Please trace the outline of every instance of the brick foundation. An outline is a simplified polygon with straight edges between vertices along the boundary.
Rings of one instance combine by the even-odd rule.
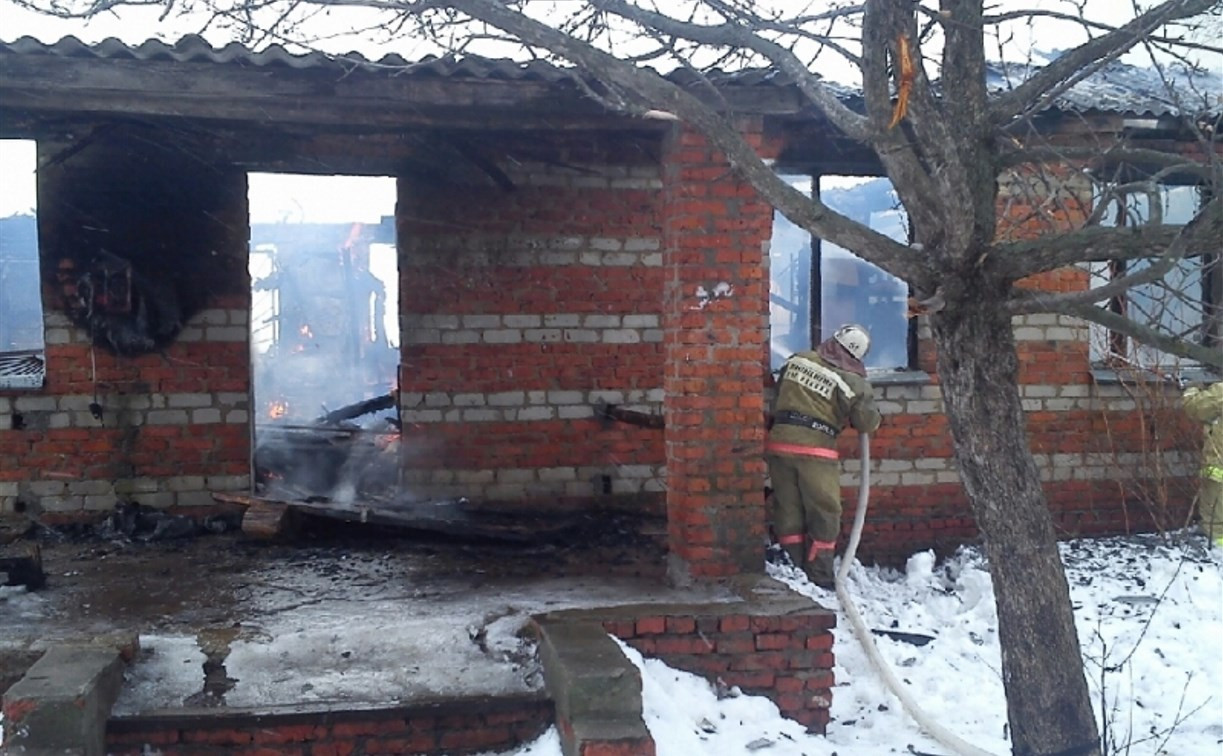
[[[537,738],[552,722],[552,703],[535,695],[491,699],[462,700],[370,710],[281,713],[235,713],[111,718],[107,730],[107,746],[112,756],[140,756],[148,748],[166,756],[219,756],[231,754],[270,754],[310,756],[348,756],[352,754],[460,754],[506,751]]]
[[[606,622],[608,631],[630,644],[644,655],[659,658],[670,666],[697,674],[729,686],[736,686],[748,694],[766,696],[776,704],[783,715],[804,725],[812,732],[823,734],[829,719],[833,683],[833,629],[835,616],[825,610],[813,610],[809,613],[782,617],[745,614],[643,616],[634,621]]]
[[[722,688],[736,686],[746,693],[769,697],[784,715],[805,725],[812,733],[823,733],[828,722],[834,682],[833,632],[837,615],[766,578],[753,590],[746,591],[744,602],[690,605],[636,605],[597,610],[575,610],[550,613],[540,618],[549,622],[571,620],[600,622],[608,633],[619,638],[649,658],[657,658],[672,667],[699,675]]]

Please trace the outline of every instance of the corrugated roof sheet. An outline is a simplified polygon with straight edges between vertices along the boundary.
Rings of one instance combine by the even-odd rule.
[[[1135,66],[1113,60],[1054,99],[1049,108],[1075,112],[1108,112],[1133,114],[1139,116],[1157,116],[1175,114],[1219,113],[1223,109],[1223,73],[1203,70],[1191,70],[1182,65],[1168,66],[1162,69]],[[1032,76],[1040,68],[1034,65],[990,63],[987,67],[987,84],[993,92],[1011,89]]]
[[[0,41],[0,50],[23,55],[52,55],[67,57],[121,60],[170,60],[180,62],[201,62],[269,67],[282,66],[297,69],[333,67],[346,70],[355,67],[407,69],[411,74],[512,80],[523,79],[558,81],[569,78],[569,73],[546,62],[538,61],[524,63],[510,60],[495,60],[469,56],[460,60],[430,57],[410,62],[395,54],[372,60],[357,52],[336,55],[316,51],[297,53],[275,44],[255,51],[235,42],[216,49],[199,35],[188,35],[172,44],[151,39],[135,47],[112,37],[95,44],[87,44],[70,35],[54,43],[46,43],[28,36],[9,42]]]
[[[26,36],[11,42],[0,41],[0,52],[123,60],[166,60],[264,67],[284,66],[295,69],[334,68],[338,70],[394,68],[401,75],[553,82],[569,81],[573,72],[544,61],[519,62],[507,59],[428,57],[412,62],[394,54],[373,60],[358,52],[336,55],[316,51],[296,53],[276,44],[255,51],[235,42],[216,49],[199,35],[189,35],[172,44],[152,39],[134,47],[112,37],[95,44],[86,44],[71,35],[51,44]],[[1057,98],[1050,108],[1075,112],[1109,112],[1153,116],[1208,110],[1216,113],[1223,109],[1223,74],[1187,70],[1182,67],[1158,71],[1113,61]],[[774,69],[751,69],[731,72],[717,70],[705,74],[709,80],[721,86],[789,86],[793,80]],[[1005,90],[1030,77],[1037,67],[1029,65],[989,64],[986,82],[993,91]],[[844,101],[861,100],[861,91],[828,80],[824,81]],[[692,71],[678,69],[667,77],[680,84],[694,84],[698,77]],[[1176,86],[1176,95],[1170,94],[1162,76],[1167,76]]]

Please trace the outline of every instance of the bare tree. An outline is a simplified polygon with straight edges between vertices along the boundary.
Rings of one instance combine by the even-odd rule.
[[[1051,517],[1027,437],[1018,388],[1018,359],[1012,316],[1055,312],[1098,324],[1111,333],[1218,369],[1223,353],[1206,335],[1209,317],[1188,332],[1171,332],[1111,304],[1137,286],[1158,286],[1186,257],[1214,247],[1223,235],[1217,136],[1218,102],[1181,92],[1176,127],[1199,136],[1197,160],[1116,140],[1084,147],[1061,144],[1042,128],[1041,114],[1071,88],[1136,46],[1180,65],[1188,54],[1218,55],[1221,51],[1192,32],[1202,21],[1217,23],[1221,0],[1167,0],[1145,10],[1134,4],[1129,22],[1119,25],[1090,20],[1070,1],[1064,11],[1030,8],[996,12],[981,0],[827,2],[820,7],[746,0],[574,0],[560,3],[537,0],[202,0],[176,7],[172,0],[46,0],[16,1],[59,16],[89,16],[124,5],[164,5],[167,12],[205,10],[213,23],[234,24],[255,40],[303,42],[303,21],[326,6],[353,6],[384,11],[377,33],[426,36],[459,53],[481,40],[510,41],[529,55],[570,65],[587,92],[614,109],[639,114],[664,113],[705,134],[765,199],[799,226],[906,281],[927,313],[938,355],[937,367],[960,475],[984,539],[996,589],[1009,720],[1015,754],[1091,754],[1101,752]],[[872,151],[900,197],[911,223],[912,243],[899,243],[836,212],[784,182],[739,134],[733,115],[711,98],[658,73],[678,65],[697,73],[748,65],[770,65],[787,75],[812,107],[845,136]],[[1018,66],[1010,87],[987,87],[989,62],[1007,44],[1007,29],[1044,19],[1076,24],[1088,40],[1043,65]],[[1108,222],[1104,210],[1135,194],[1151,196],[1169,175],[1206,187],[1210,199],[1188,223],[1173,226],[1151,211],[1141,226]],[[1069,266],[1104,265],[1142,260],[1089,291],[1047,293],[1019,282]],[[825,55],[839,56],[858,70],[865,108],[849,108],[816,72]],[[1011,199],[1032,190],[1031,211],[1044,219],[1038,238],[1015,238],[999,231],[1006,221],[1001,185]]]

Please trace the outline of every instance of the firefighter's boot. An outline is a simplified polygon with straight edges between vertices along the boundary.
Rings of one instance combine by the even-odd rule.
[[[778,537],[778,542],[794,567],[799,568],[803,565],[805,553],[804,538],[802,534],[795,534]]]
[[[808,553],[803,568],[810,581],[819,587],[829,590],[835,590],[835,581],[834,558],[835,542],[829,542],[813,541]]]

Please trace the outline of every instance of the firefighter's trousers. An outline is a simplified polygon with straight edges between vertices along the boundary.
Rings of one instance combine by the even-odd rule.
[[[802,554],[801,565],[812,579],[820,583],[829,583],[832,579],[832,556],[841,525],[841,502],[838,463],[834,460],[775,454],[766,455],[773,490],[772,522],[775,535],[793,559],[796,553]],[[806,536],[800,551],[789,547],[786,540],[798,535]]]

